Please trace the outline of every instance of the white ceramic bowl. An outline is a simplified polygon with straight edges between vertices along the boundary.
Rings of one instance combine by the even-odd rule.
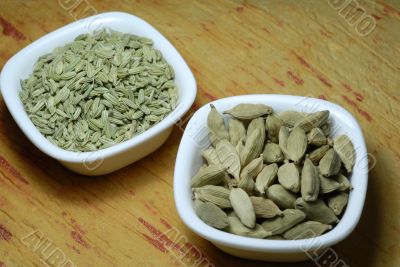
[[[44,36],[20,51],[7,62],[2,70],[0,82],[1,91],[5,102],[13,118],[24,133],[36,147],[46,154],[58,160],[65,166],[75,172],[87,175],[102,175],[116,170],[136,161],[154,151],[163,144],[171,132],[174,123],[184,115],[193,103],[197,92],[196,81],[190,69],[182,57],[174,47],[164,36],[148,23],[137,17],[126,13],[116,12],[110,12],[97,15],[72,23]],[[154,41],[154,47],[160,50],[167,61],[173,68],[175,72],[175,82],[179,91],[179,101],[175,110],[162,121],[143,133],[129,140],[106,149],[93,152],[84,152],[78,153],[64,150],[52,144],[37,130],[27,115],[18,95],[20,88],[20,80],[26,78],[32,73],[34,64],[40,56],[50,52],[55,48],[70,42],[80,34],[91,32],[102,27],[105,27],[125,33],[130,33],[150,38]]]
[[[351,179],[354,189],[350,194],[348,205],[340,223],[329,232],[319,237],[301,240],[265,240],[239,236],[224,232],[213,228],[204,223],[195,213],[192,203],[192,195],[190,185],[191,178],[203,163],[200,153],[201,149],[209,146],[207,123],[207,117],[210,110],[209,104],[202,107],[193,115],[186,128],[179,148],[175,167],[174,182],[174,197],[177,210],[184,223],[193,231],[209,241],[222,250],[233,255],[244,258],[260,260],[290,262],[304,260],[314,256],[331,246],[347,237],[352,231],[358,222],[363,208],[367,188],[368,172],[367,152],[362,132],[358,124],[349,112],[337,105],[320,99],[283,95],[244,95],[217,100],[211,103],[221,112],[241,103],[262,103],[272,106],[275,112],[279,112],[287,110],[295,110],[309,112],[324,110],[329,110],[332,124],[333,137],[344,132],[351,138],[356,150],[356,162]]]

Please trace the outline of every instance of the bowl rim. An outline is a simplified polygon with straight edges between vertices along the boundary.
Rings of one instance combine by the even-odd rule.
[[[5,63],[0,78],[1,91],[5,103],[14,120],[25,135],[37,148],[46,154],[56,159],[64,162],[77,163],[88,160],[89,157],[91,161],[101,160],[126,151],[148,140],[170,127],[182,118],[185,113],[189,110],[195,99],[197,91],[197,86],[195,78],[188,65],[181,55],[168,39],[157,30],[154,26],[142,19],[134,15],[128,13],[115,11],[102,13],[73,22],[46,34],[19,51]],[[12,69],[16,67],[17,61],[23,61],[26,55],[42,46],[46,46],[49,39],[61,39],[64,35],[77,36],[76,32],[82,33],[86,33],[91,25],[98,25],[106,27],[111,23],[119,20],[124,20],[124,23],[131,23],[138,24],[157,38],[157,41],[154,40],[155,45],[160,45],[172,55],[177,62],[175,66],[179,64],[179,69],[174,67],[176,76],[181,75],[185,81],[185,88],[179,89],[181,91],[186,90],[185,95],[180,94],[177,106],[167,117],[149,129],[131,139],[107,148],[90,152],[74,152],[63,149],[53,144],[44,137],[35,127],[25,112],[21,112],[12,103],[16,101],[21,102],[17,94],[13,97],[11,90],[19,90],[19,88],[9,86],[10,79],[21,79],[12,73]],[[119,28],[113,27],[114,31]]]
[[[196,153],[196,148],[193,148],[193,140],[189,132],[192,127],[195,128],[206,123],[206,115],[210,109],[208,104],[212,104],[218,109],[219,106],[228,103],[232,106],[241,103],[261,103],[268,104],[270,102],[300,103],[305,100],[312,101],[308,103],[318,104],[318,110],[327,109],[334,113],[334,116],[340,116],[353,126],[351,134],[347,133],[352,141],[356,141],[357,146],[356,153],[357,164],[366,159],[367,152],[363,135],[360,127],[358,123],[350,113],[342,107],[331,102],[319,99],[301,96],[270,94],[250,94],[223,98],[209,103],[203,106],[194,113],[187,125],[179,147],[175,166],[174,177],[174,198],[177,211],[184,224],[197,234],[210,241],[217,244],[238,249],[262,252],[287,253],[307,252],[312,250],[316,250],[330,246],[344,239],[353,231],[361,216],[365,200],[368,178],[368,166],[361,166],[354,170],[351,179],[355,189],[351,190],[348,206],[339,224],[334,227],[331,231],[318,237],[300,240],[276,240],[258,239],[240,236],[221,231],[209,226],[199,219],[195,213],[192,205],[192,201],[187,201],[190,196],[190,181],[188,177],[193,177],[187,171],[192,163],[187,155]]]

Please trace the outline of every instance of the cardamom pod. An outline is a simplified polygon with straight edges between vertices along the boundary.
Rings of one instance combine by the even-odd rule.
[[[213,147],[209,147],[201,152],[202,157],[205,159],[208,165],[214,165],[218,166],[222,168],[222,166],[215,149]]]
[[[272,114],[268,116],[265,123],[265,127],[267,134],[268,139],[270,140],[274,143],[278,143],[279,141],[279,132],[282,125],[283,127],[283,121],[278,117]]]
[[[256,218],[254,208],[250,199],[248,195],[243,189],[239,188],[233,188],[230,193],[230,199],[233,209],[239,218],[242,223],[247,227],[252,228],[254,228],[256,223]]]
[[[296,195],[285,189],[285,188],[278,184],[272,184],[266,191],[267,197],[273,201],[275,203],[282,209],[292,209],[295,207]]]
[[[289,163],[287,160],[286,163],[280,167],[279,167],[277,175],[278,175],[278,180],[281,185],[286,189],[291,191],[294,193],[298,193],[300,190],[300,179],[299,172],[294,163]]]
[[[262,226],[258,224],[257,223],[253,229],[251,229],[242,224],[242,223],[238,217],[235,213],[236,212],[232,212],[228,214],[228,222],[229,226],[226,230],[231,233],[237,235],[262,239],[271,235],[272,234],[266,231],[265,231],[263,227],[260,227]]]
[[[298,198],[295,203],[295,205],[296,209],[300,210],[306,214],[307,219],[314,221],[317,221],[326,224],[338,223],[340,221],[339,220],[334,213],[325,203],[325,202],[320,199],[319,199],[314,202],[305,202],[302,198]]]
[[[334,139],[334,143],[333,147],[337,154],[338,154],[348,173],[351,173],[355,162],[355,150],[353,145],[351,141],[347,135],[342,135]]]
[[[244,141],[246,137],[246,130],[242,122],[238,120],[234,119],[230,119],[228,123],[229,129],[230,142],[235,146],[243,139]]]
[[[258,174],[256,180],[255,185],[256,189],[261,195],[265,194],[265,190],[275,182],[277,176],[278,168],[278,164],[274,163],[263,167],[262,171]]]
[[[331,126],[328,120],[327,122],[319,127],[322,130],[326,137],[328,137],[330,134],[331,130]]]
[[[264,162],[269,164],[274,163],[279,163],[283,161],[284,159],[284,157],[281,149],[279,145],[268,141],[264,148],[263,153],[264,158]]]
[[[287,150],[287,141],[289,137],[290,133],[288,128],[284,126],[283,125],[280,129],[279,134],[279,145],[286,158],[288,157]]]
[[[262,104],[238,104],[240,105],[236,105],[233,109],[227,110],[222,113],[227,114],[228,114],[234,117],[235,118],[242,120],[249,120],[253,119],[273,113],[272,112],[272,108],[266,105]]]
[[[327,203],[329,207],[330,208],[332,209],[335,214],[335,215],[339,216],[342,212],[348,201],[349,195],[348,193],[340,192],[339,193],[329,198],[328,197]]]
[[[220,184],[223,180],[225,171],[219,167],[215,165],[209,165],[209,166],[201,168],[199,170],[196,174],[192,179],[191,186],[194,187],[200,187],[206,185],[216,185]]]
[[[312,151],[308,156],[308,158],[314,163],[312,164],[318,165],[320,161],[326,153],[328,150],[329,152],[330,146],[328,145],[324,145]]]
[[[264,144],[265,134],[265,130],[263,129],[257,129],[252,132],[250,136],[246,140],[244,147],[240,156],[241,164],[242,166],[246,166],[249,162],[259,156],[262,151]]]
[[[221,186],[210,185],[206,185],[204,186],[192,189],[194,195],[194,199],[196,199],[200,200],[204,202],[210,202],[216,205],[221,208],[230,208],[232,207],[229,199],[230,191],[230,190]]]
[[[263,157],[261,154],[261,156],[255,159],[254,159],[247,165],[243,168],[240,174],[240,178],[242,179],[245,177],[249,177],[250,179],[254,179],[261,171],[263,168]]]
[[[353,189],[353,188],[350,181],[347,178],[347,177],[342,174],[340,174],[334,178],[339,183],[340,187],[337,189],[340,191],[348,191]]]
[[[231,189],[232,187],[236,187],[237,185],[237,180],[233,178],[231,178],[231,176],[227,173],[225,171],[222,181],[221,185],[225,187],[226,188]]]
[[[302,198],[306,201],[313,201],[317,200],[319,194],[320,188],[320,180],[317,168],[315,167],[310,159],[306,158],[304,162],[304,165],[301,174],[301,192]]]
[[[244,139],[241,139],[237,144],[235,148],[239,156],[240,157],[243,151],[244,145]]]
[[[252,132],[259,129],[262,129],[262,133],[266,134],[265,133],[265,129],[264,118],[260,117],[258,118],[252,119],[247,128],[247,132],[246,139],[248,139]],[[265,135],[264,138],[265,140]]]
[[[287,209],[282,212],[281,216],[276,217],[272,219],[268,219],[261,223],[261,225],[264,229],[265,231],[269,232],[273,235],[277,235],[281,234],[285,232],[299,223],[303,221],[306,217],[306,216],[302,211],[294,209]]]
[[[330,193],[337,190],[341,187],[341,184],[337,182],[337,181],[333,179],[327,178],[321,175],[319,175],[320,183],[320,192],[321,194],[325,194]]]
[[[282,214],[282,212],[279,208],[274,202],[269,199],[261,197],[257,197],[251,196],[250,198],[252,202],[257,219],[258,218],[273,218],[277,216]]]
[[[283,121],[284,125],[291,128],[295,126],[296,124],[297,123],[305,118],[306,114],[301,112],[293,111],[285,111],[283,112],[278,114],[278,117]]]
[[[255,188],[255,181],[247,176],[242,178],[237,182],[237,187],[241,188],[242,189],[247,193],[250,195],[251,194],[252,194]]]
[[[228,217],[224,211],[220,208],[214,204],[209,202],[204,202],[197,200],[196,200],[194,204],[194,208],[196,213],[202,221],[211,226],[218,229],[223,229],[227,227],[228,225]]]
[[[307,136],[304,130],[300,128],[294,128],[290,134],[287,140],[286,150],[289,158],[297,164],[298,164],[305,154],[308,145]]]
[[[219,136],[213,132],[214,131],[209,130],[209,139],[212,145],[215,147],[217,143],[224,139]]]
[[[297,128],[302,128],[306,133],[310,132],[313,128],[318,127],[319,127],[328,121],[329,116],[330,112],[327,110],[323,111],[321,111],[307,114],[304,118],[296,123],[294,127]]]
[[[216,138],[220,140],[225,139],[229,140],[229,135],[226,129],[225,128],[223,116],[217,111],[214,105],[210,104],[211,109],[208,115],[207,122],[209,130],[215,137]]]
[[[263,160],[262,156],[253,160],[245,167],[243,169],[240,175],[240,179],[237,186],[241,188],[250,194],[253,191],[255,187],[254,178],[260,173],[263,168]]]
[[[335,175],[339,173],[341,166],[341,160],[338,154],[336,153],[334,149],[330,149],[323,157],[320,161],[319,164],[319,168],[320,172],[323,176],[327,176],[327,177]]]
[[[297,240],[302,239],[313,238],[321,235],[328,230],[332,229],[332,226],[315,221],[306,221],[295,226],[287,231],[283,234],[283,237],[288,240]]]
[[[308,143],[312,145],[319,146],[326,145],[327,143],[327,138],[324,133],[320,128],[314,128],[307,134]]]
[[[235,179],[239,180],[240,176],[241,167],[240,158],[235,148],[229,141],[225,140],[221,140],[216,146],[216,153],[223,168],[225,168],[228,173],[232,175]]]

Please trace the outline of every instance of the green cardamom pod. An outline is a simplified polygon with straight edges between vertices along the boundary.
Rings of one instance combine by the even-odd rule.
[[[221,186],[207,185],[201,187],[195,188],[192,189],[194,195],[194,199],[196,199],[200,200],[204,202],[210,202],[216,205],[221,208],[230,208],[232,207],[229,199],[230,191],[230,190]]]
[[[225,168],[228,173],[232,175],[235,179],[239,180],[240,176],[241,167],[240,158],[235,147],[228,141],[226,140],[221,140],[216,146],[216,153],[223,168]]]
[[[321,194],[325,194],[330,193],[334,191],[339,190],[340,187],[343,186],[334,179],[328,178],[321,175],[319,175],[320,183],[320,192]]]
[[[331,130],[331,126],[328,120],[327,122],[319,127],[322,130],[326,137],[328,137],[330,134]]]
[[[214,105],[210,104],[211,109],[208,115],[207,122],[207,123],[209,130],[215,137],[216,138],[220,140],[225,139],[229,140],[229,135],[226,129],[225,128],[223,116],[217,111]]]
[[[241,188],[242,189],[247,193],[250,195],[251,193],[252,195],[255,188],[255,181],[247,176],[242,178],[237,182],[237,187]]]
[[[319,194],[320,188],[320,180],[317,168],[314,166],[310,159],[306,158],[304,162],[304,165],[301,174],[301,192],[302,198],[306,201],[313,201],[317,200]]]
[[[205,159],[208,165],[214,165],[218,166],[222,168],[222,165],[219,159],[215,149],[213,147],[209,147],[201,152],[202,157]]]
[[[260,173],[263,168],[263,157],[261,154],[261,156],[253,160],[247,165],[243,168],[240,174],[240,178],[243,179],[244,177],[248,177],[252,179],[253,179]]]
[[[279,145],[286,158],[288,158],[287,147],[287,141],[289,137],[290,133],[288,128],[284,126],[283,125],[280,129],[279,134]]]
[[[196,174],[192,179],[191,186],[194,187],[200,187],[206,185],[216,185],[220,184],[223,180],[225,171],[218,166],[214,165],[209,165],[209,166],[201,168],[199,170]]]
[[[337,189],[340,191],[348,191],[353,189],[353,188],[350,181],[347,178],[347,177],[342,174],[339,174],[339,175],[335,177],[335,179],[340,185],[341,186]]]
[[[237,235],[262,239],[271,235],[271,233],[264,230],[264,228],[260,226],[262,225],[256,224],[254,228],[249,228],[242,224],[242,223],[238,217],[235,213],[236,212],[232,212],[228,214],[228,222],[229,226],[226,230],[231,233]]]
[[[281,185],[286,189],[293,192],[294,193],[298,193],[300,190],[300,177],[299,172],[294,163],[289,163],[287,160],[286,163],[280,167],[279,167],[277,175],[278,175],[278,180]]]
[[[326,153],[330,150],[330,146],[328,145],[324,145],[312,151],[308,156],[308,158],[314,163],[312,164],[318,165],[320,161]]]
[[[324,133],[320,128],[314,128],[307,134],[308,143],[312,145],[319,146],[326,145],[327,143],[327,138]]]
[[[273,113],[272,112],[272,108],[266,105],[262,104],[239,104],[233,108],[225,111],[224,114],[228,114],[234,117],[235,118],[242,120],[249,120],[253,119]]]
[[[331,227],[333,226],[314,221],[306,221],[295,226],[287,231],[283,234],[283,237],[288,240],[297,240],[302,239],[313,238],[321,235],[325,232],[333,228]]]
[[[329,116],[330,112],[327,110],[323,111],[321,111],[313,113],[308,114],[301,120],[296,123],[294,127],[297,128],[302,128],[306,133],[310,132],[313,128],[318,127],[319,127],[328,121]]]
[[[294,128],[290,134],[287,140],[286,150],[289,158],[297,164],[299,163],[305,154],[308,145],[307,136],[304,130],[300,128]]]
[[[257,219],[258,218],[273,218],[277,216],[282,214],[282,212],[278,206],[271,200],[266,198],[260,197],[251,196],[250,198],[252,202]]]
[[[351,173],[355,162],[355,150],[353,145],[351,141],[348,136],[344,135],[342,135],[334,139],[334,143],[333,147],[336,152],[339,156],[342,162],[348,173]]]
[[[279,141],[279,132],[282,125],[283,127],[283,121],[278,117],[274,115],[269,115],[266,120],[265,125],[265,127],[267,134],[269,140],[274,143],[278,143]]]
[[[270,199],[275,203],[282,209],[292,209],[295,207],[296,195],[285,189],[285,188],[278,184],[273,184],[266,190],[267,196]]]
[[[240,156],[241,164],[242,166],[246,166],[250,161],[258,157],[262,151],[264,145],[265,137],[265,129],[261,129],[257,128],[259,129],[253,131],[250,136],[246,140],[244,147]]]
[[[261,171],[263,168],[263,158],[261,155],[260,157],[253,160],[246,166],[243,169],[240,175],[240,179],[237,186],[241,188],[250,194],[253,191],[255,186],[254,179]]]
[[[275,163],[271,164],[263,167],[261,171],[257,176],[255,184],[256,189],[261,195],[265,195],[265,190],[274,183],[275,183],[277,175],[278,169],[278,165]]]
[[[246,139],[250,138],[249,137],[255,130],[262,129],[262,133],[265,133],[265,129],[264,118],[260,117],[252,120],[251,121],[248,126],[247,129]],[[265,140],[265,137],[264,138]]]
[[[237,144],[235,148],[239,156],[241,157],[241,155],[243,152],[244,144],[244,140],[246,139],[241,139]]]
[[[327,202],[328,206],[332,209],[335,214],[335,215],[339,216],[343,211],[344,207],[346,206],[348,201],[349,195],[348,193],[340,192],[339,193],[329,198],[328,198]]]
[[[278,144],[270,142],[267,142],[264,148],[263,153],[264,158],[264,162],[269,164],[274,163],[279,163],[283,161],[284,160],[284,156],[280,147]]]
[[[283,112],[278,114],[278,117],[283,121],[284,125],[291,128],[295,126],[296,124],[297,123],[305,118],[306,114],[301,112],[293,111],[285,111]]]
[[[263,222],[261,224],[265,231],[269,232],[273,235],[277,235],[281,234],[285,232],[299,223],[303,221],[306,217],[306,216],[302,211],[294,209],[287,209],[282,212],[281,216],[276,217],[272,219],[267,219]]]
[[[303,198],[298,198],[295,203],[295,205],[296,209],[300,210],[305,213],[308,220],[317,221],[326,224],[330,224],[337,223],[340,221],[339,220],[331,209],[327,206],[323,200],[319,199],[317,201],[313,202],[307,202],[302,199]]]
[[[238,120],[234,119],[230,119],[228,123],[229,129],[230,142],[235,146],[239,143],[240,140],[245,140],[246,136],[246,130],[242,122]]]
[[[233,188],[230,193],[230,199],[233,209],[239,218],[242,223],[247,227],[252,228],[254,228],[256,223],[256,218],[254,208],[250,199],[250,198],[246,192],[240,188]]]
[[[228,225],[228,217],[224,211],[220,208],[214,204],[209,202],[204,202],[197,200],[196,200],[194,204],[194,208],[196,213],[202,221],[211,226],[218,229],[223,229],[227,227]]]
[[[319,168],[320,172],[322,175],[327,177],[335,175],[339,173],[341,166],[341,160],[339,156],[335,151],[334,149],[330,149],[323,157],[320,161],[319,164]]]

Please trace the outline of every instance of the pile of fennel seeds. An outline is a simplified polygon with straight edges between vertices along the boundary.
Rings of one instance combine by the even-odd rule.
[[[261,104],[240,104],[225,112],[229,117],[226,126],[223,117],[212,104],[207,122],[212,145],[201,152],[205,162],[191,181],[195,210],[200,219],[212,227],[238,235],[257,238],[278,239],[302,239],[316,237],[331,229],[338,223],[347,203],[351,184],[347,177],[351,174],[355,160],[354,146],[345,134],[330,139],[329,111],[320,111],[313,113],[302,113],[290,110],[275,115],[271,107]]]
[[[72,151],[93,151],[109,147],[127,140],[145,131],[162,120],[177,106],[178,94],[174,81],[174,72],[172,68],[165,60],[160,51],[154,48],[152,40],[146,38],[107,29],[103,29],[92,34],[84,34],[77,37],[73,42],[57,48],[51,53],[41,56],[36,63],[32,74],[26,79],[21,82],[20,98],[30,119],[40,132],[52,143],[64,149]]]

